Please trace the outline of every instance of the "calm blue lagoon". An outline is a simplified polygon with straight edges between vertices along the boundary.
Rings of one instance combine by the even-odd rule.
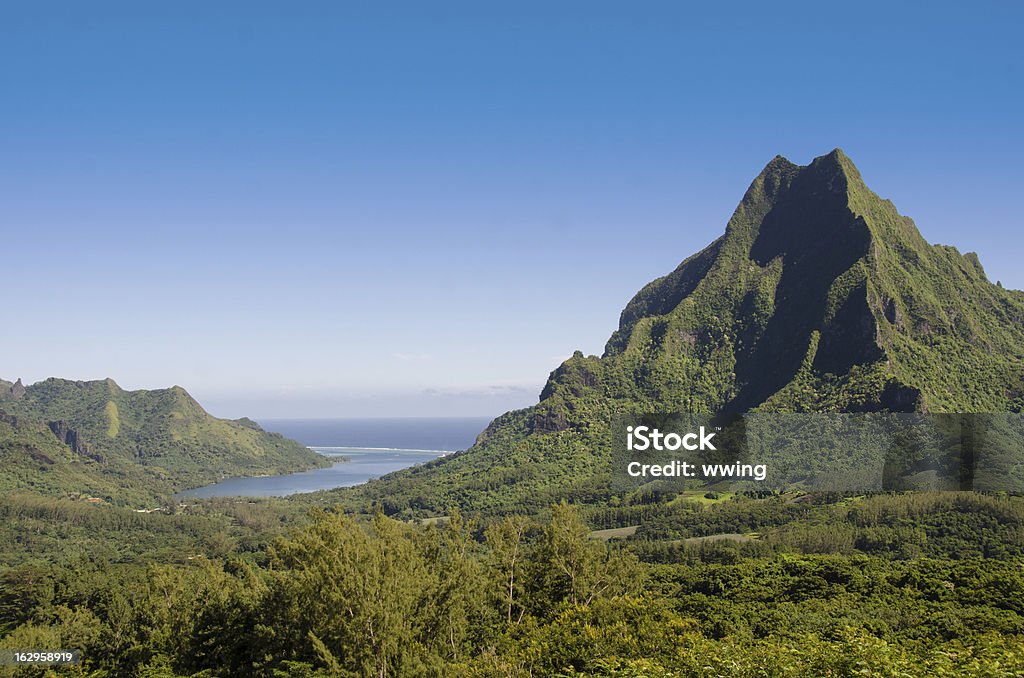
[[[449,453],[469,447],[489,421],[483,418],[445,418],[437,419],[270,420],[259,422],[266,430],[279,432],[304,444],[325,457],[339,459],[329,467],[278,476],[244,477],[232,478],[210,485],[185,491],[178,497],[212,497],[235,496],[262,497],[281,496],[357,485],[395,471],[432,460]]]

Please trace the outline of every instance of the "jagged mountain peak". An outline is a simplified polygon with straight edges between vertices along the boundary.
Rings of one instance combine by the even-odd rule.
[[[1024,347],[1022,297],[989,283],[977,255],[961,255],[955,248],[928,244],[912,220],[868,188],[855,164],[838,148],[802,166],[776,155],[751,183],[728,223],[725,234],[698,253],[684,260],[676,270],[644,287],[627,305],[605,350],[605,359],[644,365],[639,391],[648,399],[668,406],[741,411],[753,408],[840,409],[926,409],[971,411],[1019,407]],[[984,385],[991,370],[1001,374],[1001,386]],[[959,362],[954,370],[937,368],[951,355]],[[712,385],[698,373],[710,369],[717,373]],[[794,397],[801,388],[807,397]]]

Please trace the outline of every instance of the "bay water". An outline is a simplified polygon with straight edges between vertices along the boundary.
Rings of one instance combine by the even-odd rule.
[[[338,460],[329,467],[277,476],[231,478],[214,484],[181,492],[178,497],[215,497],[230,496],[257,497],[280,496],[358,485],[374,478],[468,448],[489,422],[488,418],[473,417],[469,418],[411,418],[262,420],[258,423],[266,430],[278,432],[303,444],[322,455]]]

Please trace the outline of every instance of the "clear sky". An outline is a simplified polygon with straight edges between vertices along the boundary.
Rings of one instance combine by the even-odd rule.
[[[182,384],[217,415],[262,417],[492,414],[533,403],[548,372],[575,349],[598,354],[633,292],[718,236],[750,180],[777,153],[801,164],[840,145],[856,162],[869,185],[915,219],[927,239],[978,252],[991,278],[1022,289],[1022,246],[1024,3],[774,3],[590,2],[132,2],[0,3],[0,210],[4,321],[0,341],[0,377],[113,378],[129,389]]]

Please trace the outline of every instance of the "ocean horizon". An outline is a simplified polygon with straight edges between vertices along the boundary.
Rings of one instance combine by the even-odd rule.
[[[468,449],[492,419],[491,417],[381,417],[377,418],[343,418],[259,419],[258,423],[266,430],[279,433],[312,448],[344,447],[361,449],[441,451],[450,452]]]

